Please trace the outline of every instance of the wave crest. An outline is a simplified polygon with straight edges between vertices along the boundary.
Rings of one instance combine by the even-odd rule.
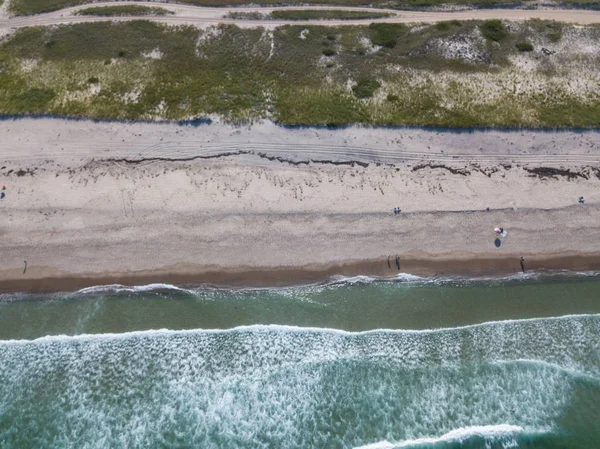
[[[518,447],[516,436],[523,432],[523,428],[519,426],[504,424],[498,425],[476,426],[455,429],[439,437],[422,438],[411,440],[407,440],[396,443],[392,443],[386,440],[353,448],[356,449],[385,449],[416,448],[426,445],[435,445],[443,443],[462,443],[467,440],[476,439],[481,439],[486,443],[501,443],[503,448]]]

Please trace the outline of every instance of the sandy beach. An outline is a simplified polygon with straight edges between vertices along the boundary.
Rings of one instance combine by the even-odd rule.
[[[519,272],[519,259],[524,256],[526,269],[600,270],[600,192],[600,132],[479,131],[458,133],[443,130],[351,128],[339,129],[285,128],[266,122],[239,127],[216,123],[200,125],[103,123],[54,119],[3,120],[0,127],[0,184],[7,186],[0,207],[0,289],[7,291],[66,291],[99,284],[202,283],[229,285],[285,285],[322,280],[335,275],[360,275],[395,276],[400,272],[430,275],[495,275]],[[506,228],[508,236],[497,241],[494,227]],[[400,271],[395,264],[395,255],[399,255]]]

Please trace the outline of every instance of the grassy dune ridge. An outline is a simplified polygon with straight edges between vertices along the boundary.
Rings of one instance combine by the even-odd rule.
[[[116,16],[139,16],[158,15],[163,16],[169,14],[173,14],[173,12],[164,8],[133,5],[118,5],[114,6],[91,7],[78,10],[75,14],[85,16],[103,16],[107,17]]]
[[[199,6],[218,7],[249,5],[276,6],[318,5],[345,6],[367,6],[402,9],[423,8],[448,4],[456,4],[471,5],[481,7],[504,5],[516,5],[521,4],[523,0],[401,0],[304,0],[300,2],[287,0],[177,0],[180,2]],[[12,0],[10,7],[12,12],[19,15],[27,15],[43,13],[88,3],[92,3],[91,0]],[[593,0],[579,0],[585,5]]]
[[[388,8],[402,10],[409,10],[433,8],[445,5],[460,5],[477,8],[517,7],[529,3],[525,0],[304,0],[300,2],[292,0],[178,0],[178,2],[200,6],[217,7],[257,5],[266,6],[285,6],[314,5],[372,7]],[[90,0],[11,0],[10,11],[18,15],[30,15],[54,11],[65,8],[93,2]],[[600,0],[556,0],[556,7],[600,9]]]
[[[239,20],[287,20],[293,21],[320,20],[355,20],[384,18],[392,15],[388,13],[375,11],[357,11],[335,10],[313,10],[308,9],[304,10],[275,10],[268,14],[257,12],[244,12],[232,11],[225,16],[228,18]]]
[[[368,26],[283,26],[274,30],[246,29],[223,25],[201,30],[187,26],[174,27],[143,21],[116,23],[105,22],[22,29],[0,45],[0,114],[44,113],[114,119],[175,120],[217,115],[235,122],[267,117],[284,124],[329,125],[360,123],[381,125],[574,127],[600,126],[599,78],[600,26],[579,27],[551,22],[443,22],[431,25],[375,24]],[[520,51],[516,44],[529,44],[533,51]]]

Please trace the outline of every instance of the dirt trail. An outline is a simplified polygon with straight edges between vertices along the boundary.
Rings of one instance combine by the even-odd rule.
[[[488,19],[527,20],[533,18],[583,24],[600,23],[600,11],[577,10],[543,9],[530,10],[508,9],[473,10],[451,12],[401,11],[385,9],[377,9],[377,11],[388,12],[393,15],[389,18],[361,20],[320,20],[298,21],[272,20],[245,20],[223,18],[230,12],[259,12],[268,13],[274,10],[289,10],[308,9],[358,11],[373,11],[373,8],[311,6],[305,7],[257,7],[215,8],[186,5],[160,4],[153,2],[99,2],[92,5],[96,7],[120,5],[144,5],[159,6],[173,12],[173,15],[156,17],[143,17],[147,20],[177,25],[186,24],[202,27],[220,23],[234,24],[241,27],[274,27],[291,23],[299,25],[324,24],[336,26],[341,25],[352,25],[376,22],[409,23],[420,22],[434,22],[448,20],[483,20]],[[86,22],[139,20],[140,17],[108,17],[78,16],[73,13],[90,5],[88,4],[39,15],[24,17],[16,17],[0,20],[0,30],[12,29],[25,27]]]

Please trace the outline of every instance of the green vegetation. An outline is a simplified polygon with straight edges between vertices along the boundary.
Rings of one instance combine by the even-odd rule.
[[[389,17],[391,15],[383,12],[371,11],[355,11],[333,10],[275,10],[270,14],[269,18],[280,20],[350,20],[373,19]]]
[[[553,21],[544,21],[536,19],[530,21],[532,28],[539,34],[546,37],[552,42],[558,42],[562,37],[562,23]]]
[[[304,10],[276,10],[269,14],[265,14],[258,12],[230,12],[224,17],[239,20],[282,20],[297,21],[320,20],[350,20],[375,19],[388,17],[392,14],[382,12],[372,11],[356,11],[334,10],[313,10],[308,9]]]
[[[107,17],[116,16],[147,16],[152,15],[157,16],[161,16],[174,13],[166,9],[158,7],[154,7],[131,5],[119,5],[117,6],[92,7],[79,10],[75,14],[80,15],[103,16]]]
[[[18,15],[29,15],[53,11],[64,8],[89,3],[87,0],[12,0],[9,6],[10,11]]]
[[[519,42],[515,44],[516,48],[521,52],[529,52],[533,51],[534,48],[532,44],[525,42]]]
[[[523,0],[402,0],[325,0],[303,0],[303,4],[342,6],[368,6],[401,9],[419,9],[448,4],[460,4],[481,7],[488,7],[520,4]],[[12,12],[21,15],[27,15],[58,10],[63,8],[91,2],[90,0],[12,0],[10,8]],[[217,7],[247,5],[249,0],[181,0],[182,2],[196,5]],[[289,0],[253,0],[253,4],[269,6],[297,5],[297,2]],[[572,4],[577,7],[577,2]],[[579,3],[587,3],[584,0]]]
[[[463,23],[457,20],[454,20],[450,21],[445,21],[439,22],[435,24],[437,30],[440,31],[444,32],[452,30],[453,27],[460,27],[464,24]]]
[[[407,26],[403,24],[387,23],[373,23],[368,27],[371,31],[371,42],[375,45],[393,49],[396,45],[399,37],[406,33],[408,30]]]
[[[531,42],[549,42],[548,34],[557,28],[550,22],[515,22],[510,25],[511,32],[492,45],[476,31],[485,25],[478,22],[454,23],[449,27],[436,25],[350,26],[331,27],[289,25],[272,29],[245,29],[222,25],[202,30],[187,26],[172,27],[142,20],[116,23],[102,22],[22,29],[0,43],[0,115],[49,113],[64,116],[135,120],[183,120],[216,114],[229,121],[240,122],[266,117],[283,124],[340,125],[349,123],[440,126],[600,126],[600,96],[595,79],[600,78],[597,53],[586,50],[600,44],[600,27],[561,25],[560,30],[573,41],[583,43],[549,55],[542,52],[520,53],[517,44]],[[528,63],[527,70],[511,63],[519,53],[519,64]]]
[[[372,97],[376,90],[380,88],[381,84],[376,80],[372,78],[360,78],[357,83],[352,89],[355,96],[362,99]]]
[[[503,23],[499,20],[486,20],[481,24],[480,28],[484,37],[493,41],[499,42],[500,41],[508,36],[508,32],[505,27]]]
[[[232,11],[223,17],[230,19],[237,20],[263,20],[267,18],[267,15],[259,12],[242,12]]]

